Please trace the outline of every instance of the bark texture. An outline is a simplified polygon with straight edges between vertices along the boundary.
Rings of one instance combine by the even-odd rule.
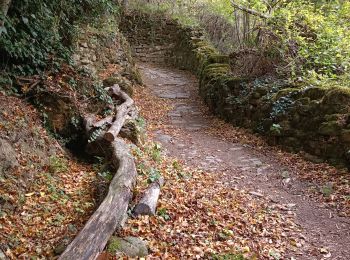
[[[110,184],[108,194],[99,207],[90,218],[84,227],[73,241],[59,258],[62,260],[69,260],[74,259],[79,260],[92,259],[96,259],[99,254],[105,247],[110,237],[117,228],[121,228],[124,224],[127,217],[127,211],[128,205],[132,197],[132,193],[136,180],[136,169],[134,160],[129,151],[128,145],[122,139],[118,139],[111,144],[112,152],[112,162],[118,169]]]
[[[145,192],[140,201],[136,206],[134,210],[134,214],[137,216],[138,215],[155,215],[157,203],[160,194],[160,190],[161,188],[164,184],[164,178],[162,177],[156,181],[151,184],[150,185]]]
[[[116,104],[123,103],[115,106],[116,110],[116,115],[107,117],[97,122],[95,115],[87,115],[84,120],[86,133],[89,137],[94,130],[105,125],[110,128],[103,135],[110,134],[106,139],[100,136],[86,147],[87,151],[92,154],[101,154],[110,158],[112,166],[117,170],[109,186],[107,195],[98,208],[90,218],[84,227],[58,259],[69,260],[73,259],[77,260],[96,259],[105,247],[110,237],[116,229],[123,227],[127,217],[127,211],[129,203],[132,198],[134,185],[135,185],[137,173],[135,164],[132,156],[129,151],[129,146],[121,139],[117,137],[129,114],[133,111],[132,106],[134,103],[132,99],[116,85],[108,89],[110,96],[114,99]]]
[[[120,105],[117,108],[115,119],[108,131],[104,134],[104,137],[107,141],[112,142],[116,139],[121,129],[134,102],[125,92],[121,91],[118,85],[114,85],[111,89],[112,90],[112,94],[120,97],[124,102]]]

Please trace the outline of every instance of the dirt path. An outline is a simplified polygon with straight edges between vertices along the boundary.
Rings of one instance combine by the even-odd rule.
[[[259,199],[259,197],[268,198],[272,207],[280,208],[284,214],[294,215],[297,223],[302,227],[305,245],[300,246],[300,250],[289,255],[295,259],[350,259],[350,222],[348,218],[338,216],[335,210],[312,198],[308,192],[309,183],[302,182],[293,174],[293,170],[283,165],[273,153],[266,150],[259,150],[252,146],[242,144],[228,140],[225,136],[217,137],[214,132],[222,131],[221,126],[206,110],[197,93],[197,83],[195,77],[188,73],[159,65],[139,64],[140,69],[145,85],[151,89],[153,94],[168,101],[173,108],[169,112],[165,121],[166,127],[154,131],[154,136],[163,146],[168,154],[183,160],[186,164],[196,166],[208,171],[221,174],[228,185],[249,191]]]

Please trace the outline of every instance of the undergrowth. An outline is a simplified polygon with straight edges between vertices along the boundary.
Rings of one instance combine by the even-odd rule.
[[[268,72],[278,78],[285,78],[295,85],[326,87],[331,86],[347,86],[349,82],[350,47],[350,34],[348,33],[350,12],[350,3],[346,1],[306,1],[302,0],[292,1],[263,1],[259,0],[253,1],[237,0],[233,2],[262,14],[265,18],[250,14],[232,6],[228,0],[204,1],[162,1],[158,0],[146,1],[138,0],[132,2],[131,7],[144,12],[164,14],[178,21],[185,26],[200,26],[205,30],[207,38],[214,43],[215,47],[223,53],[229,54],[232,60],[238,59],[242,62],[235,66],[244,67],[246,63],[251,63],[245,73],[249,74],[252,66],[261,67],[261,73],[265,74],[264,66],[271,64]],[[251,75],[258,78],[263,75]]]
[[[108,0],[101,1],[93,0],[75,0],[71,1],[65,0],[54,0],[50,1],[40,0],[24,0],[26,1],[13,0],[7,15],[4,20],[0,41],[0,61],[1,83],[8,84],[12,83],[13,76],[26,75],[41,74],[49,70],[57,72],[62,62],[70,62],[74,39],[78,31],[79,24],[87,22],[92,23],[98,23],[102,16],[107,15],[116,15],[118,12],[118,8],[114,1]]]

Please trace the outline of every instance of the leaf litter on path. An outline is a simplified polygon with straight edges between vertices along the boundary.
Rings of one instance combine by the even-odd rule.
[[[159,162],[155,162],[149,152],[153,144],[147,144],[142,149],[147,152],[138,152],[138,163],[144,169],[156,168],[165,178],[165,185],[162,189],[156,216],[146,216],[134,219],[129,219],[125,228],[119,235],[129,235],[141,237],[149,243],[151,255],[147,258],[154,259],[180,259],[199,259],[241,255],[249,259],[277,259],[291,251],[297,251],[304,243],[304,238],[299,235],[301,229],[295,223],[292,215],[284,214],[279,210],[268,206],[269,201],[263,197],[258,198],[247,191],[231,188],[220,179],[220,174],[207,173],[195,168],[186,167],[184,162],[179,162],[166,156]],[[179,130],[171,127],[167,130],[166,115],[171,107],[167,100],[156,97],[148,89],[139,87],[136,91],[134,98],[141,109],[141,113],[148,123],[148,130],[163,129],[173,133],[182,134]],[[138,190],[143,190],[147,179],[147,170],[139,172]]]

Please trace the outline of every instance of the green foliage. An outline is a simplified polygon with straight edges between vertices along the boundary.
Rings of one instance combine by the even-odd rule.
[[[148,183],[152,183],[158,180],[161,176],[161,174],[159,170],[157,169],[151,168],[149,172]]]
[[[161,217],[166,221],[170,220],[171,218],[169,214],[168,213],[166,208],[160,208],[159,210],[158,208],[157,215]]]
[[[113,179],[114,175],[110,170],[108,166],[108,163],[106,162],[104,157],[95,156],[95,158],[96,162],[93,164],[93,168],[97,175],[99,177],[105,182],[109,182]]]
[[[349,25],[350,5],[348,2],[341,3],[336,1],[321,3],[322,1],[313,2],[300,0],[296,1],[292,1],[284,7],[277,9],[269,23],[270,28],[274,31],[279,38],[281,46],[279,46],[282,57],[287,63],[286,67],[291,77],[295,79],[308,81],[317,84],[328,78],[334,79],[340,75],[348,72],[350,61],[350,36],[348,32]]]
[[[107,104],[113,104],[113,101],[111,97],[108,93],[104,88],[102,83],[101,82],[97,82],[93,85],[94,91],[95,89],[96,96],[99,100],[105,102]]]
[[[98,172],[98,175],[104,179],[105,181],[110,182],[113,178],[114,176],[112,172],[111,174],[111,172],[107,170],[107,171]]]
[[[286,0],[277,1],[271,0],[235,0],[234,2],[268,16],[268,20],[261,18],[232,7],[230,0],[170,1],[148,1],[148,5],[142,0],[136,2],[139,9],[148,12],[159,12],[175,18],[185,25],[198,25],[204,28],[208,37],[220,51],[227,53],[239,53],[243,48],[243,58],[245,50],[251,48],[261,54],[272,63],[271,72],[277,72],[278,76],[289,78],[291,83],[298,85],[315,86],[327,86],[331,85],[341,86],[348,85],[350,78],[349,68],[350,64],[350,35],[348,31],[350,24],[350,2],[338,0],[334,1],[320,0],[307,1],[303,0],[290,1]],[[242,61],[244,67],[246,63],[255,63],[248,58]],[[256,55],[256,61],[262,60],[262,56]]]
[[[282,127],[278,124],[273,124],[270,128],[270,134],[273,136],[279,136],[281,135]]]
[[[91,143],[97,140],[97,138],[99,138],[103,132],[103,128],[96,128],[91,134],[88,140],[88,143]]]
[[[29,74],[38,74],[47,69],[57,69],[61,61],[68,61],[71,53],[71,46],[77,27],[77,23],[87,21],[97,21],[100,16],[109,13],[114,14],[117,10],[112,0],[49,0],[13,0],[5,20],[5,25],[0,38],[0,53],[2,58],[0,70],[9,70],[16,74],[24,75]]]
[[[334,189],[332,184],[330,183],[327,184],[320,187],[320,192],[326,197],[328,197],[332,195],[333,192],[334,194]]]
[[[51,173],[57,173],[66,172],[68,169],[67,161],[66,159],[55,156],[51,156],[49,159],[50,164],[49,165],[49,169]]]
[[[162,149],[160,145],[161,144],[155,143],[148,151],[148,152],[152,159],[156,162],[160,162],[162,159]]]

